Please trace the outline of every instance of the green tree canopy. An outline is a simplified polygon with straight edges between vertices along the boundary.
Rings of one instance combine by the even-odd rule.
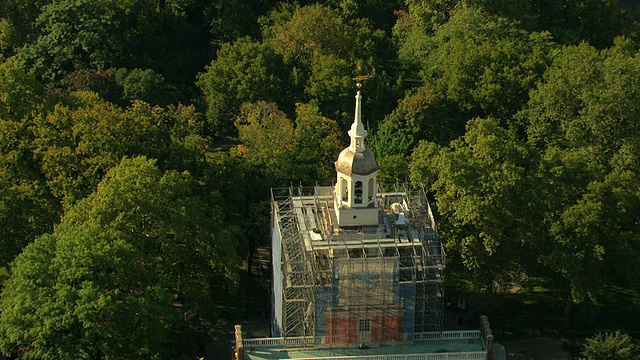
[[[342,148],[345,148],[346,141],[343,141],[344,136],[341,132],[336,121],[323,116],[319,113],[319,109],[315,105],[298,103],[296,110],[296,121],[295,119],[297,145],[294,162],[297,169],[296,173],[298,177],[297,181],[310,185],[315,183],[322,184],[330,183],[335,175],[335,171],[334,162]]]
[[[259,102],[243,104],[241,116],[235,121],[242,144],[238,148],[238,153],[254,166],[258,167],[260,172],[266,177],[268,185],[274,187],[279,187],[294,183],[309,185],[316,183],[327,183],[335,174],[333,164],[344,143],[337,124],[334,120],[322,116],[315,105],[298,103],[296,111],[295,125],[274,103]]]
[[[237,238],[236,231],[223,223],[225,213],[218,194],[212,193],[197,182],[187,173],[180,173],[171,170],[163,173],[152,160],[141,157],[130,159],[125,157],[119,165],[109,171],[94,193],[79,202],[68,210],[62,220],[59,230],[88,223],[93,223],[134,247],[141,257],[140,271],[158,275],[161,282],[174,296],[190,308],[195,307],[204,319],[211,320],[215,318],[217,304],[224,299],[219,292],[230,294],[234,291],[238,261],[236,245]]]
[[[635,90],[640,86],[640,58],[630,42],[620,37],[612,49],[600,51],[587,44],[565,47],[555,57],[552,65],[545,75],[543,83],[532,94],[529,104],[522,117],[526,122],[529,139],[540,147],[558,146],[564,149],[578,148],[590,151],[594,160],[604,166],[614,154],[622,145],[633,146],[640,138],[640,130],[636,120],[640,114],[640,100]]]
[[[490,116],[505,119],[513,115],[523,107],[528,100],[528,93],[538,82],[547,66],[547,55],[552,46],[548,33],[531,33],[517,28],[515,24],[507,19],[491,15],[476,8],[463,6],[452,11],[450,20],[436,29],[433,36],[427,36],[420,23],[410,22],[396,32],[400,42],[400,58],[410,65],[419,68],[424,83],[433,84],[435,91],[472,116]]]
[[[530,31],[547,31],[560,43],[577,45],[584,40],[600,48],[604,48],[611,45],[615,36],[626,35],[633,35],[637,30],[637,25],[633,20],[633,14],[623,9],[616,0],[590,0],[575,2],[568,2],[560,0],[527,0],[518,2],[516,7],[511,1],[478,0],[405,0],[408,11],[403,17],[410,17],[424,29],[428,32],[434,31],[449,21],[455,11],[463,7],[476,7],[491,14],[517,21],[521,27]]]
[[[44,235],[25,248],[24,252],[16,259],[11,276],[4,284],[0,305],[3,316],[0,322],[0,347],[6,355],[14,354],[26,359],[56,358],[61,359],[112,359],[127,358],[142,359],[157,358],[162,351],[167,340],[172,334],[170,330],[179,318],[179,313],[170,307],[171,293],[157,283],[154,274],[140,269],[142,256],[137,248],[92,223],[76,227],[68,227],[58,230],[52,235]]]
[[[634,220],[629,218],[627,214],[636,212],[639,190],[637,165],[640,158],[638,150],[639,131],[637,124],[639,100],[635,90],[639,84],[640,69],[636,53],[627,40],[618,39],[612,49],[600,51],[587,44],[564,47],[556,56],[552,65],[545,75],[545,81],[533,92],[528,107],[517,116],[526,124],[529,140],[542,154],[542,178],[550,199],[546,221],[551,239],[551,243],[545,259],[550,267],[564,276],[571,286],[574,300],[579,301],[588,298],[597,300],[603,289],[595,284],[623,281],[633,283],[638,282],[638,273],[630,264],[638,261],[640,246],[637,236],[639,228]]]
[[[285,69],[281,56],[275,53],[270,46],[253,41],[248,38],[242,38],[231,44],[224,44],[218,52],[216,59],[207,67],[207,71],[199,76],[198,83],[204,94],[207,105],[207,117],[212,134],[228,135],[234,133],[233,124],[242,104],[246,102],[265,101],[287,102],[286,89],[283,85],[283,80],[287,76],[282,74]]]
[[[296,102],[314,103],[325,116],[336,119],[343,129],[349,128],[350,120],[347,109],[352,108],[353,76],[365,74],[374,75],[374,79],[365,85],[364,92],[373,95],[365,108],[365,115],[373,124],[380,120],[393,106],[396,95],[387,74],[393,71],[388,65],[396,56],[386,49],[393,47],[383,30],[376,29],[370,21],[360,18],[350,18],[340,11],[325,5],[314,4],[305,6],[281,6],[262,19],[264,41],[284,57],[284,61],[292,68],[292,91]]]
[[[124,110],[100,99],[93,93],[79,92],[70,95],[68,104],[58,103],[49,114],[40,116],[36,119],[34,147],[34,151],[41,164],[42,171],[55,196],[68,205],[90,194],[108,170],[117,164],[123,156],[145,155],[165,163],[171,155],[172,134],[180,129],[183,137],[190,133],[197,133],[199,120],[192,107],[171,107],[164,109],[141,102],[135,102],[128,108]]]
[[[32,75],[24,71],[14,57],[0,64],[0,267],[7,267],[14,258],[24,247],[38,236],[51,231],[53,225],[59,218],[61,210],[59,204],[52,195],[40,170],[39,163],[35,160],[33,152],[33,142],[35,137],[32,131],[34,124],[33,117],[47,109],[52,99]]]
[[[440,215],[439,227],[447,249],[454,258],[459,256],[476,288],[494,292],[494,284],[508,283],[525,271],[532,257],[531,248],[537,239],[536,222],[540,215],[541,199],[537,195],[535,174],[536,152],[517,138],[514,133],[501,128],[495,119],[475,119],[468,124],[467,132],[463,138],[451,142],[450,147],[441,147],[433,143],[421,142],[412,155],[410,167],[412,181],[422,185],[435,194],[437,210]]]
[[[282,111],[280,111],[274,103],[259,102],[255,103],[247,103],[242,106],[241,114],[237,119],[235,124],[237,128],[242,145],[237,150],[251,163],[259,167],[271,186],[276,186],[288,183],[293,180],[293,173],[296,147],[298,142],[293,124]]]

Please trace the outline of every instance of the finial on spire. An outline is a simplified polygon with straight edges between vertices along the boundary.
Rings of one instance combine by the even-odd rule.
[[[362,122],[361,115],[361,101],[362,97],[360,91],[358,91],[355,97],[356,99],[355,112],[354,121],[348,133],[351,139],[351,143],[350,148],[354,151],[360,151],[364,150],[364,137],[366,137],[367,133]]]
[[[359,75],[353,78],[352,79],[356,81],[356,86],[357,88],[361,88],[362,86],[362,81],[369,79],[372,76],[368,75]]]

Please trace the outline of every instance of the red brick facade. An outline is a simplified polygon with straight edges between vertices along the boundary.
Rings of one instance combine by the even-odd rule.
[[[370,341],[375,343],[382,342],[386,342],[403,341],[403,318],[400,316],[373,316],[371,319],[371,327],[370,329],[371,337]],[[358,318],[354,317],[348,318],[335,318],[327,319],[326,326],[326,332],[325,343],[335,343],[339,344],[354,343],[358,343]]]
[[[371,324],[371,342],[382,342],[403,341],[403,336],[402,332],[403,326],[403,318],[399,316],[373,316]]]
[[[326,327],[327,325],[325,343],[357,343],[358,319],[354,317],[349,318],[335,318],[327,319]]]

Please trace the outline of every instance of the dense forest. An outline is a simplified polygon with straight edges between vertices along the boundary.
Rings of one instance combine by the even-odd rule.
[[[336,0],[314,1],[240,0],[3,0],[0,4],[0,267],[3,281],[0,302],[0,351],[24,359],[165,359],[207,341],[190,333],[183,314],[192,313],[211,326],[235,300],[255,247],[268,244],[270,187],[332,183],[335,156],[347,144],[346,131],[353,118],[355,75],[370,75],[363,85],[363,117],[371,135],[366,139],[381,165],[379,181],[389,183],[409,181],[428,190],[447,252],[447,295],[478,294],[496,307],[515,283],[525,288],[536,278],[551,279],[547,285],[562,302],[565,318],[580,304],[600,304],[615,287],[637,305],[640,301],[640,66],[637,5],[611,0],[524,0],[519,2],[483,0]],[[629,318],[639,311],[626,309]]]

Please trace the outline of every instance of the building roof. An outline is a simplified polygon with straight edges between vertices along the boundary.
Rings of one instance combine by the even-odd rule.
[[[338,159],[335,163],[336,171],[346,175],[368,175],[378,170],[379,166],[373,154],[369,149],[359,152],[354,152],[349,146],[340,152]]]

